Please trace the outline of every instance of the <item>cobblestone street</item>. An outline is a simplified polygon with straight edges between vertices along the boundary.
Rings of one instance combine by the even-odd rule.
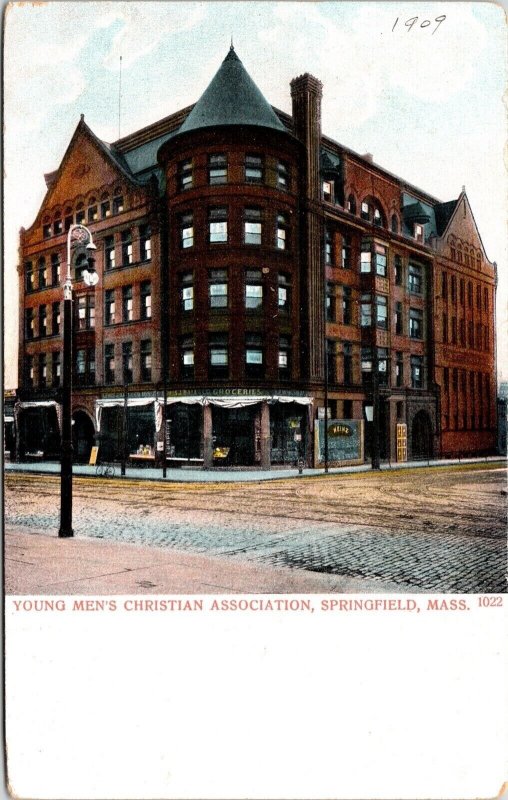
[[[74,527],[76,536],[165,548],[318,573],[369,578],[398,585],[402,591],[456,592],[505,592],[506,584],[505,470],[495,465],[472,465],[460,467],[429,468],[393,473],[369,473],[255,483],[203,484],[167,484],[127,480],[74,478]],[[57,535],[59,520],[59,479],[49,475],[7,474],[5,484],[6,528]]]

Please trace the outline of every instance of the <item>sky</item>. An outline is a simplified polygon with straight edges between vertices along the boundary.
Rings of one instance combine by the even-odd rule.
[[[46,192],[43,174],[57,168],[83,112],[86,122],[102,140],[113,141],[198,100],[227,53],[232,35],[237,53],[268,101],[280,109],[291,112],[289,82],[296,76],[309,71],[323,82],[322,132],[361,154],[373,153],[375,162],[445,202],[457,198],[464,184],[489,258],[498,263],[498,371],[508,380],[508,319],[507,184],[503,153],[506,136],[506,118],[503,97],[506,81],[506,28],[503,7],[489,3],[273,2],[177,2],[87,2],[11,3],[5,10],[4,68],[4,316],[5,388],[17,387],[17,265],[19,228],[32,225]],[[120,56],[122,56],[121,103],[119,115]]]

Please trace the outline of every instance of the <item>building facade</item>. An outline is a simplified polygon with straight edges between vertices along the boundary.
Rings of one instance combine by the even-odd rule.
[[[183,464],[258,466],[323,461],[315,432],[326,405],[331,420],[362,421],[367,456],[378,446],[381,458],[399,459],[488,452],[495,448],[495,265],[488,261],[464,191],[455,202],[442,203],[376,165],[369,154],[361,156],[327,137],[321,131],[322,84],[308,73],[291,81],[292,115],[269,106],[232,48],[199,102],[110,145],[100,140],[81,119],[58,170],[46,175],[47,193],[33,227],[20,233],[19,284],[19,387],[15,414],[18,457],[58,457],[62,352],[61,302],[69,225],[81,222],[91,230],[97,249],[98,286],[88,289],[81,279],[87,256],[77,247],[74,252],[73,409],[75,458],[87,461],[93,443],[107,461],[125,454],[132,463]]]

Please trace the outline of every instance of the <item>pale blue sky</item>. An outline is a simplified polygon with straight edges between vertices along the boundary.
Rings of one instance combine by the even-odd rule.
[[[19,227],[31,225],[46,191],[43,173],[57,168],[82,113],[97,136],[110,142],[118,137],[119,55],[123,56],[121,134],[125,135],[198,99],[227,53],[231,36],[246,68],[271,104],[290,112],[289,80],[309,71],[323,82],[323,131],[358,152],[372,152],[376,162],[445,201],[457,197],[464,183],[490,259],[498,261],[499,277],[498,304],[499,338],[507,339],[506,304],[508,293],[506,235],[506,180],[502,153],[506,132],[502,99],[506,77],[506,32],[503,8],[489,3],[261,2],[209,2],[199,3],[169,2],[55,2],[38,6],[11,4],[6,15],[5,56],[5,298],[14,297]],[[17,302],[6,303],[6,387],[16,387]],[[421,29],[420,22],[444,14],[446,18],[433,34],[436,24]],[[403,22],[416,15],[419,21],[409,31]],[[506,360],[506,350],[500,348],[500,359]]]

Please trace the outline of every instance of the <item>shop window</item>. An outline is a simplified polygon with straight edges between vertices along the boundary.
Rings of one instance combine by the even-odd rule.
[[[262,340],[261,334],[257,333],[246,333],[245,340],[245,353],[246,377],[253,378],[260,378],[264,376],[264,358]]]
[[[420,356],[416,356],[414,355],[410,357],[411,371],[411,384],[412,388],[417,389],[424,389],[424,377],[423,358]]]
[[[343,380],[345,385],[353,385],[353,361],[352,342],[343,342],[343,364],[344,370]]]
[[[66,207],[65,211],[64,224],[64,229],[67,233],[73,223],[74,222],[74,218],[73,211],[71,207]]]
[[[209,270],[209,307],[212,309],[223,309],[228,307],[228,293],[227,270]]]
[[[290,293],[291,289],[290,284],[290,276],[284,273],[278,273],[278,311],[284,313],[288,314],[290,310]]]
[[[348,325],[352,324],[352,291],[351,287],[343,286],[342,291],[342,306],[343,324]]]
[[[356,214],[356,202],[355,198],[353,194],[348,195],[347,204],[347,210],[352,214]]]
[[[228,238],[228,231],[227,208],[211,208],[209,211],[209,243],[218,243],[227,242]]]
[[[105,325],[112,325],[116,323],[116,314],[115,295],[115,291],[112,289],[105,291],[105,302],[104,306],[105,310]]]
[[[244,213],[244,240],[245,244],[260,245],[262,241],[262,224],[261,219],[262,213],[260,209],[256,208],[245,208]]]
[[[123,267],[133,264],[133,256],[132,235],[130,230],[124,230],[121,234],[121,242],[122,264]]]
[[[45,259],[44,257],[41,257],[38,262],[38,289],[45,288],[47,285],[47,271]]]
[[[61,214],[59,213],[54,216],[55,217],[53,225],[53,231],[54,235],[58,235],[62,233],[63,231],[63,222],[61,218]]]
[[[348,234],[344,234],[342,238],[342,268],[347,269],[351,269],[352,265],[352,237]]]
[[[60,282],[60,256],[57,254],[51,254],[51,278],[52,286],[58,286]]]
[[[28,388],[33,388],[34,384],[34,360],[33,356],[25,356],[24,366],[25,370],[25,383]]]
[[[25,291],[29,292],[33,291],[35,287],[34,280],[34,275],[33,264],[30,260],[25,263]]]
[[[403,306],[402,302],[397,301],[395,304],[395,312],[394,316],[395,324],[395,332],[398,336],[403,334]]]
[[[276,238],[276,248],[282,250],[286,250],[288,246],[288,231],[289,227],[287,215],[280,213],[277,215]]]
[[[88,210],[88,223],[93,223],[99,219],[99,213],[97,204],[95,198],[90,198]]]
[[[421,310],[417,309],[410,308],[409,313],[409,334],[410,338],[415,339],[423,339],[423,314]]]
[[[385,386],[388,384],[389,368],[389,356],[387,348],[377,348],[378,364],[378,380],[380,386]]]
[[[46,354],[39,354],[39,379],[38,383],[40,388],[45,388],[47,384],[47,359]]]
[[[104,219],[111,217],[111,206],[109,197],[107,194],[103,194],[101,198],[101,203],[100,207],[101,211],[101,218]]]
[[[128,341],[122,343],[122,365],[123,383],[126,384],[132,383],[133,379],[133,359],[132,342]]]
[[[115,195],[113,199],[113,214],[118,214],[124,212],[124,202],[123,195],[117,189],[118,195],[115,191]]]
[[[326,320],[329,322],[336,322],[336,288],[335,284],[331,283],[327,283],[326,290]]]
[[[187,159],[178,163],[178,187],[180,191],[185,191],[193,187],[193,164],[192,159]]]
[[[84,205],[83,203],[79,203],[76,208],[76,224],[81,224],[81,225],[85,223],[85,214]]]
[[[291,363],[290,340],[289,336],[279,336],[278,359],[278,369],[279,379],[284,380],[289,380],[291,376]]]
[[[277,188],[286,192],[289,188],[289,168],[287,163],[282,161],[278,161],[276,169]]]
[[[151,261],[151,229],[149,225],[143,225],[139,227],[140,245],[140,255],[141,261]]]
[[[360,321],[361,327],[370,327],[372,323],[372,301],[371,294],[361,294],[360,317]]]
[[[55,388],[60,386],[61,380],[61,356],[60,351],[53,351],[52,356],[52,386]]]
[[[227,184],[228,172],[228,168],[226,155],[222,153],[223,154],[211,154],[208,158],[208,180],[210,185]]]
[[[263,297],[262,275],[260,270],[246,270],[245,297],[245,305],[246,309],[253,311],[262,309]]]
[[[193,215],[192,213],[186,213],[180,217],[180,246],[184,249],[188,249],[194,245],[194,238]]]
[[[187,336],[180,339],[180,352],[181,374],[182,379],[192,379],[194,376],[194,341],[192,337]]]
[[[39,305],[39,315],[38,313],[39,320],[39,326],[38,333],[39,337],[45,337],[47,334],[47,310],[46,305]]]
[[[408,291],[413,294],[422,294],[423,288],[423,271],[421,266],[413,263],[409,263],[408,272]]]
[[[115,363],[114,344],[110,343],[105,345],[104,353],[105,384],[110,384],[114,383],[115,379]]]
[[[35,326],[34,317],[34,312],[33,308],[26,308],[25,311],[25,339],[34,339],[34,324]]]
[[[262,183],[264,176],[264,164],[262,156],[254,154],[246,154],[245,161],[245,179],[246,183]]]
[[[132,285],[122,286],[122,322],[129,322],[133,320],[133,289]]]
[[[115,268],[116,264],[115,255],[115,247],[114,236],[107,236],[104,241],[105,253],[105,270],[109,270]]]
[[[146,320],[151,319],[152,315],[152,306],[151,283],[150,281],[143,281],[140,286],[140,313],[141,319]]]
[[[329,383],[337,383],[337,344],[336,340],[327,339],[325,343],[325,348],[327,376]]]
[[[60,302],[58,301],[52,303],[52,335],[58,335],[60,332],[61,315],[60,308]]]
[[[398,387],[402,387],[404,382],[403,355],[402,351],[396,351],[396,358],[395,368],[396,386]]]
[[[152,343],[150,339],[145,340],[141,340],[140,347],[141,380],[144,382],[149,382],[152,378]]]
[[[181,284],[180,290],[182,305],[182,311],[187,312],[192,311],[194,307],[194,297],[193,276],[193,272],[183,273],[180,280]]]
[[[213,379],[216,378],[227,378],[229,373],[228,337],[227,333],[211,333],[209,336],[209,377]]]
[[[388,328],[388,312],[387,297],[382,295],[376,295],[376,327],[380,329],[387,330]]]

